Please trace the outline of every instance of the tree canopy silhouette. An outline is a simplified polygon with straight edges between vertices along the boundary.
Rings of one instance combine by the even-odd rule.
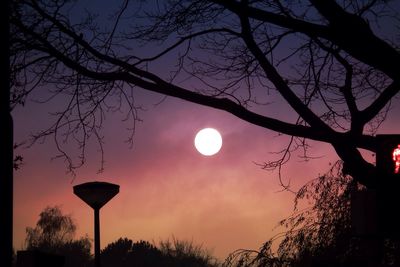
[[[124,267],[133,266],[144,266],[142,267],[150,266],[163,266],[162,253],[156,247],[145,241],[134,242],[130,239],[126,238],[121,238],[107,245],[101,252],[102,265],[105,267],[118,266]]]
[[[187,242],[174,239],[173,242],[169,241],[161,241],[158,247],[146,241],[142,241],[134,242],[130,239],[126,238],[121,238],[116,241],[109,244],[103,249],[101,254],[102,260],[102,266],[108,267],[114,266],[125,267],[132,266],[151,267],[162,266],[177,267],[181,266],[200,267],[214,267],[219,266],[217,262],[205,249],[190,242]]]
[[[101,264],[105,267],[109,266],[128,267],[134,266],[149,267],[163,266],[176,267],[184,266],[197,267],[215,267],[220,265],[216,259],[205,249],[190,242],[175,239],[163,241],[157,246],[145,241],[134,242],[130,239],[126,238],[119,238],[118,240],[107,245],[101,252]],[[40,213],[38,221],[35,228],[29,227],[26,228],[26,250],[31,251],[37,251],[56,254],[65,257],[65,267],[91,266],[94,262],[90,252],[91,246],[91,240],[86,236],[76,240],[74,238],[76,230],[76,225],[70,215],[64,215],[59,207],[54,207],[47,207]]]
[[[65,257],[65,267],[82,266],[87,266],[91,259],[90,248],[91,250],[91,242],[88,237],[83,237],[77,240],[73,239],[76,231],[76,226],[70,215],[63,215],[61,209],[56,206],[54,207],[47,207],[40,213],[38,221],[35,228],[29,227],[26,228],[26,246],[27,250],[36,250],[44,252],[55,253]]]
[[[60,152],[68,160],[70,171],[84,162],[85,152],[84,148],[88,138],[98,138],[99,147],[103,144],[99,133],[105,111],[122,109],[133,121],[138,118],[134,95],[139,88],[226,111],[248,122],[292,137],[290,144],[279,160],[266,162],[264,168],[274,168],[287,160],[293,150],[300,148],[307,150],[307,139],[330,143],[344,163],[344,171],[365,186],[375,187],[376,167],[362,156],[360,149],[376,151],[376,131],[399,92],[400,68],[398,6],[395,1],[345,0],[274,1],[174,0],[151,3],[149,7],[142,1],[121,1],[109,21],[79,10],[79,1],[54,0],[20,0],[12,2],[11,27],[12,106],[24,103],[33,90],[48,90],[49,100],[63,94],[67,105],[58,112],[54,124],[36,135],[37,139],[53,134]],[[69,137],[78,141],[82,148],[81,162],[74,164],[59,139]],[[266,105],[271,102],[280,103],[294,117],[287,119],[267,111]]]
[[[395,238],[388,238],[380,240],[377,236],[372,235],[368,236],[355,234],[352,221],[352,209],[351,198],[353,193],[367,190],[366,188],[356,183],[350,176],[342,174],[342,162],[335,163],[329,171],[305,184],[296,194],[293,214],[278,223],[285,231],[266,241],[259,251],[242,249],[234,252],[227,258],[224,264],[225,267],[283,267],[324,266],[328,267],[353,266],[400,266],[400,241]]]

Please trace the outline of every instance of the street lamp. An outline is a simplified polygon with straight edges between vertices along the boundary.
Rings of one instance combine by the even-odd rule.
[[[95,254],[95,266],[100,267],[100,227],[99,212],[101,207],[102,207],[110,200],[119,193],[119,185],[103,182],[88,182],[73,187],[73,191],[75,195],[76,195],[91,207],[94,209],[94,240],[95,246],[94,250]]]

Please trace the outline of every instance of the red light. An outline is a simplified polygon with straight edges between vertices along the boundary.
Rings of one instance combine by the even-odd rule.
[[[399,145],[398,143],[397,148],[394,149],[392,153],[392,158],[395,163],[395,168],[394,172],[395,174],[399,174],[400,172],[400,143]]]

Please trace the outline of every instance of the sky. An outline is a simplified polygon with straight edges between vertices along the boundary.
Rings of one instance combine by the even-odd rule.
[[[146,110],[139,112],[142,122],[138,123],[132,148],[125,142],[129,135],[126,123],[122,122],[123,114],[108,114],[103,128],[105,165],[104,172],[98,173],[101,159],[97,147],[89,142],[86,164],[76,171],[76,178],[67,173],[65,161],[51,159],[58,153],[51,138],[30,148],[20,148],[16,152],[24,157],[22,168],[14,173],[14,246],[16,250],[24,249],[25,227],[34,227],[42,210],[48,206],[59,205],[64,214],[70,214],[78,227],[76,237],[87,235],[93,238],[93,210],[71,192],[74,185],[92,181],[103,181],[120,185],[120,193],[101,209],[101,248],[121,237],[127,237],[135,241],[144,240],[157,243],[161,240],[173,238],[192,241],[211,251],[214,256],[223,259],[237,249],[258,249],[263,243],[284,229],[276,228],[278,221],[290,215],[293,209],[293,193],[282,192],[277,173],[263,170],[256,164],[277,159],[278,155],[273,153],[285,148],[288,139],[266,129],[247,123],[227,113],[169,97],[162,101],[163,96],[139,91],[136,95],[137,100]],[[283,181],[290,182],[293,189],[297,189],[307,181],[328,170],[330,165],[338,159],[333,150],[327,144],[311,142],[311,155],[319,158],[306,162],[296,155],[283,168]],[[51,123],[53,118],[47,112],[57,107],[29,102],[24,107],[20,106],[13,111],[15,130],[15,142],[26,140],[29,135]],[[216,128],[221,134],[224,141],[219,154],[208,157],[199,154],[194,147],[194,137],[199,130],[208,127]],[[400,127],[397,115],[400,111],[398,103],[393,106],[389,118],[381,127],[380,133],[400,133]],[[280,105],[271,107],[270,112],[279,116],[285,113]]]
[[[57,153],[52,139],[31,148],[17,150],[24,156],[24,163],[21,169],[15,172],[14,211],[14,246],[18,249],[24,248],[25,228],[35,226],[40,212],[47,206],[59,205],[65,214],[70,214],[78,226],[76,237],[87,235],[93,238],[93,210],[72,193],[72,187],[78,184],[93,181],[111,182],[120,185],[120,193],[101,209],[101,235],[102,247],[122,237],[128,237],[135,241],[144,240],[157,243],[161,240],[173,238],[192,241],[210,250],[217,257],[222,259],[238,248],[257,249],[265,241],[281,232],[283,228],[276,228],[278,221],[290,215],[293,208],[293,193],[281,192],[277,173],[263,170],[255,164],[274,159],[278,156],[270,153],[283,149],[287,140],[270,131],[242,121],[229,114],[176,99],[168,98],[160,104],[154,105],[163,97],[150,93],[147,97],[148,109],[141,113],[142,121],[138,126],[133,147],[129,148],[125,141],[129,133],[118,119],[111,116],[107,119],[104,129],[105,143],[105,171],[97,174],[101,159],[95,148],[91,149],[85,166],[77,170],[75,178],[66,173],[66,165],[60,160],[51,160]],[[337,159],[330,146],[320,143],[312,143],[312,154],[321,158],[307,162],[295,157],[283,168],[284,181],[290,181],[294,190],[307,181],[328,170],[330,164]],[[14,110],[16,141],[22,140],[41,125],[46,112],[43,107],[32,103]],[[194,146],[194,137],[198,130],[211,126],[221,132],[223,145],[219,153],[209,157],[199,154]],[[395,119],[384,123],[382,130],[386,133],[398,133],[400,128]]]

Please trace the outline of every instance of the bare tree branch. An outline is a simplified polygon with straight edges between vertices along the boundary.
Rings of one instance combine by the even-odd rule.
[[[280,167],[287,159],[287,151],[302,148],[306,159],[308,150],[307,139],[330,143],[344,162],[344,170],[365,185],[373,187],[375,166],[362,157],[359,148],[376,151],[376,138],[372,135],[385,118],[390,105],[400,91],[400,55],[396,41],[389,42],[373,33],[373,21],[366,21],[369,15],[378,21],[380,12],[393,12],[386,16],[397,24],[396,11],[384,9],[386,4],[379,1],[351,2],[347,5],[331,0],[311,0],[307,3],[278,1],[174,0],[160,4],[137,19],[125,16],[134,10],[136,16],[135,2],[125,1],[118,7],[108,33],[99,30],[91,16],[80,22],[71,23],[67,8],[70,3],[60,0],[49,2],[38,0],[13,1],[13,11],[10,16],[12,35],[11,55],[13,82],[13,97],[15,104],[22,103],[31,92],[50,83],[54,86],[45,100],[50,100],[60,94],[66,94],[69,104],[55,114],[59,120],[48,129],[40,133],[36,138],[56,135],[56,143],[60,142],[59,138],[75,138],[81,150],[79,166],[85,159],[85,143],[93,135],[102,149],[101,128],[105,112],[127,108],[127,117],[138,119],[133,94],[138,88],[178,98],[202,105],[226,111],[249,123],[291,136],[294,141],[277,161],[267,161]],[[288,105],[296,115],[292,121],[282,120],[277,116],[253,110],[253,106],[259,107],[274,102],[275,98]],[[160,73],[156,67],[162,58],[174,56],[174,65],[165,73]],[[139,56],[140,45],[156,47],[157,52]],[[60,145],[61,157],[69,158]],[[110,105],[109,99],[117,95],[117,101]],[[128,140],[132,140],[134,122]]]

